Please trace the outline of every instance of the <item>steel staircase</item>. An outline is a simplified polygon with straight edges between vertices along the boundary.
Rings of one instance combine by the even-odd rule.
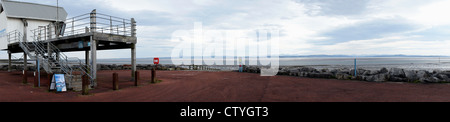
[[[19,43],[19,45],[28,57],[33,60],[38,60],[39,63],[47,73],[64,73],[71,78],[66,80],[72,80],[72,78],[77,77],[74,75],[82,75],[86,74],[91,82],[91,87],[93,84],[94,75],[90,74],[91,66],[86,64],[81,60],[75,57],[69,57],[67,56],[53,44],[43,40],[39,40],[39,38],[33,37],[33,41],[27,42],[22,41],[22,37],[20,33],[14,35],[18,37],[14,37],[15,41]]]

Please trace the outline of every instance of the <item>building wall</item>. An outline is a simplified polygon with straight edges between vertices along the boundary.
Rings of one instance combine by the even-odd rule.
[[[50,24],[51,23],[50,21],[34,20],[27,20],[28,24],[27,31],[27,41],[34,41],[33,37],[34,33],[30,30],[33,30],[39,28],[39,26],[46,26]],[[22,20],[17,18],[7,18],[6,23],[7,27],[6,31],[7,33],[10,32],[17,30],[19,32],[23,35],[24,34],[23,31],[24,26]],[[0,49],[7,49],[7,47],[8,43],[6,38],[5,38],[1,40],[0,41]],[[1,22],[5,22],[3,19]]]
[[[41,26],[46,26],[50,24],[52,22],[48,21],[34,20],[28,20],[28,41],[34,41],[33,36],[34,33],[30,30],[37,29],[38,29],[40,25]],[[45,33],[43,30],[42,33]],[[38,34],[37,32],[36,34]]]
[[[6,49],[7,47],[7,38],[6,36],[9,31],[7,27],[7,22],[6,24],[7,20],[6,13],[4,12],[3,11],[0,15],[0,49]]]

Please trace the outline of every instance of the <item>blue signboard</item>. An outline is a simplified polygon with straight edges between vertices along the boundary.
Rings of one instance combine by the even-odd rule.
[[[54,77],[55,82],[56,86],[56,91],[59,92],[63,92],[67,91],[65,80],[64,74],[55,74]]]
[[[78,48],[80,49],[84,47],[83,42],[84,41],[79,41]]]

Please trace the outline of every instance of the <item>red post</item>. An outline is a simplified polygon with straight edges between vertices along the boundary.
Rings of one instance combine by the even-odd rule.
[[[89,93],[89,87],[90,83],[87,75],[83,75],[82,78],[82,95],[88,95]]]
[[[27,84],[27,70],[23,70],[23,84]]]
[[[151,72],[152,76],[151,74],[151,83],[155,83],[157,81],[155,80],[156,74],[156,66],[154,67],[153,68]]]
[[[34,87],[39,87],[39,82],[38,84],[39,80],[38,78],[40,77],[37,75],[41,75],[37,73],[39,72],[35,71],[34,74]]]
[[[140,74],[139,71],[135,71],[135,86],[138,86],[138,82],[140,78]]]
[[[151,83],[156,83],[156,79],[154,78],[156,78],[156,74],[157,66],[158,65],[160,61],[159,62],[159,58],[155,57],[153,61],[154,65],[155,65],[152,70],[151,75],[152,73],[151,79]]]
[[[113,90],[118,90],[119,89],[118,78],[118,73],[113,73]]]

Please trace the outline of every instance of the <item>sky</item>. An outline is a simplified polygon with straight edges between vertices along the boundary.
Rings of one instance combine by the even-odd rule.
[[[135,18],[137,22],[138,35],[137,58],[158,57],[169,57],[172,50],[179,42],[171,40],[172,33],[177,30],[185,30],[194,29],[194,22],[202,22],[204,29],[253,29],[268,26],[278,27],[280,31],[279,43],[280,47],[280,55],[394,55],[398,54],[411,55],[441,55],[450,56],[450,7],[450,0],[181,0],[63,0],[59,0],[59,5],[65,8],[70,17],[87,13],[96,8],[97,12],[127,18]],[[128,50],[98,51],[98,58],[129,58],[131,52]],[[18,0],[20,1],[56,5],[56,0]],[[84,53],[66,53],[70,56],[84,57]]]

